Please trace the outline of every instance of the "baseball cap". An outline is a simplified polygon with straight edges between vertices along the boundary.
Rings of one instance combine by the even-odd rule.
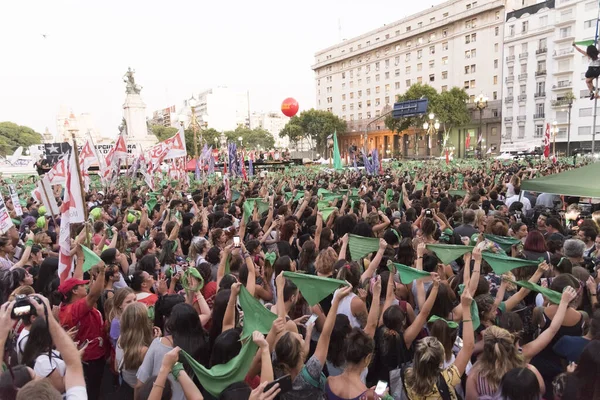
[[[84,285],[89,283],[89,280],[82,280],[74,278],[70,278],[62,282],[58,288],[58,291],[65,296],[76,286],[80,285]]]

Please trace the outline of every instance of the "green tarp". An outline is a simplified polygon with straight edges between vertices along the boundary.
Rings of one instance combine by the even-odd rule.
[[[600,198],[600,185],[598,185],[598,178],[600,175],[600,163],[595,163],[586,166],[556,174],[546,176],[535,179],[522,181],[521,190],[565,195]]]

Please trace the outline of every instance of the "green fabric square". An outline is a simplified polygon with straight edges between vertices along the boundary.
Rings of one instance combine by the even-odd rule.
[[[474,246],[455,245],[437,244],[427,244],[426,248],[434,252],[443,264],[449,264],[457,259],[461,257],[466,253],[471,252],[474,248]]]
[[[241,339],[250,338],[254,331],[258,331],[266,335],[270,330],[274,321],[277,317],[277,315],[267,309],[256,299],[249,293],[245,286],[241,286],[239,296],[239,303],[244,315],[243,320],[244,324]]]
[[[312,275],[284,271],[283,276],[292,281],[298,288],[310,306],[314,306],[341,286],[347,286],[347,283],[344,281],[330,278],[320,277]]]
[[[370,253],[377,252],[379,248],[379,239],[375,238],[370,238],[359,236],[360,235],[349,234],[349,239],[348,246],[352,260],[356,261]]]

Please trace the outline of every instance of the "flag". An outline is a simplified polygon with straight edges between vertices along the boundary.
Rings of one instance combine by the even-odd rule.
[[[253,177],[254,173],[253,168],[253,164],[254,152],[250,152],[248,159],[248,167],[249,165],[248,172],[250,177]]]
[[[226,199],[229,199],[231,195],[230,185],[229,182],[229,178],[228,174],[224,174],[223,177],[223,182],[225,189],[225,193]]]
[[[32,191],[31,195],[36,201],[44,206],[49,214],[50,215],[54,216],[58,214],[59,210],[55,197],[54,197],[51,185],[46,174],[37,182],[36,188]]]
[[[474,246],[455,245],[437,244],[427,244],[426,246],[429,250],[433,251],[439,260],[444,264],[449,264],[453,261],[463,256],[464,254],[473,250]]]
[[[377,252],[379,248],[379,239],[375,238],[370,238],[352,234],[349,234],[349,239],[348,246],[352,260],[357,261],[362,257],[366,256],[367,254]]]
[[[84,186],[84,190],[88,192],[91,179],[87,171],[91,165],[96,159],[94,148],[89,138],[84,145],[79,153],[79,168],[81,172],[83,180]]]
[[[253,296],[248,291],[245,286],[240,286],[239,303],[243,313],[243,329],[241,337],[243,339],[251,337],[254,331],[258,331],[266,335],[271,329],[273,323],[278,315],[270,311]]]
[[[470,147],[470,135],[467,131],[467,133],[465,141],[465,148],[467,151]]]
[[[448,149],[445,149],[445,157],[446,165],[450,164],[449,163],[449,153]]]
[[[214,157],[210,157],[209,160],[208,173],[213,175],[215,166],[215,161]]]
[[[363,161],[365,169],[368,174],[372,174],[371,166],[369,162],[368,158],[366,154],[366,150],[365,152],[363,148],[362,156],[363,154]]]
[[[428,272],[424,271],[398,263],[389,262],[388,269],[392,270],[392,266],[396,267],[400,280],[403,284],[407,284],[411,283],[416,280],[430,277],[432,275]]]
[[[500,275],[507,272],[519,267],[528,266],[535,266],[539,265],[542,261],[533,261],[510,257],[506,255],[498,253],[492,253],[487,251],[482,254],[483,259],[487,262],[496,274]]]
[[[75,155],[72,150],[68,157],[69,161],[66,170],[66,186],[61,207],[61,217],[59,241],[60,245],[59,263],[58,274],[61,282],[65,281],[69,276],[71,266],[72,258],[70,254],[71,250],[71,246],[70,223],[80,223],[84,222],[84,212],[81,189],[77,176],[77,165],[75,161]]]
[[[49,184],[53,185],[57,185],[59,184],[64,185],[66,181],[66,172],[65,174],[67,158],[65,157],[70,153],[66,153],[46,174],[45,176],[47,179]]]
[[[240,163],[241,171],[242,176],[245,181],[247,181],[247,175],[245,167],[245,163],[244,159],[245,157],[245,153],[242,153],[239,163]]]
[[[185,134],[183,126],[180,126],[178,132],[173,137],[169,138],[161,143],[169,149],[169,150],[164,159],[171,159],[181,157],[186,157],[187,153],[185,139]]]
[[[195,179],[196,181],[200,181],[201,179],[200,160],[200,158],[196,158],[195,163]]]
[[[108,185],[112,181],[118,176],[120,172],[121,160],[127,157],[127,150],[125,142],[123,135],[119,135],[115,144],[111,149],[105,158],[104,169],[101,173],[101,177],[104,183]]]
[[[342,170],[343,168],[339,149],[338,144],[337,135],[337,131],[334,131],[333,138],[333,166],[335,170]]]
[[[544,143],[544,158],[548,158],[550,154],[550,125],[551,124],[547,123],[544,138],[543,145]]]

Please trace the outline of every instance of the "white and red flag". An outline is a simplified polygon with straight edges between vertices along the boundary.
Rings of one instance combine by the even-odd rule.
[[[550,153],[550,125],[551,124],[547,123],[544,137],[544,157],[547,158],[549,157]]]
[[[58,274],[61,282],[69,278],[72,264],[71,249],[71,242],[70,227],[71,223],[84,223],[84,212],[81,188],[78,178],[77,171],[78,166],[75,160],[74,151],[70,151],[68,158],[68,163],[66,169],[66,185],[63,198],[63,202],[61,206],[61,216],[59,242],[60,246]]]
[[[92,143],[88,138],[79,154],[79,167],[83,179],[84,189],[85,191],[89,191],[90,179],[88,172],[87,172],[89,168],[96,159],[96,155]]]
[[[180,126],[179,131],[172,137],[167,139],[160,144],[167,146],[169,150],[164,159],[170,159],[182,157],[187,157],[187,153],[185,139],[185,135],[184,130],[182,126]]]
[[[50,169],[46,175],[48,182],[52,185],[57,185],[59,184],[64,185],[66,181],[66,172],[65,174],[67,158],[68,157],[64,156]]]

